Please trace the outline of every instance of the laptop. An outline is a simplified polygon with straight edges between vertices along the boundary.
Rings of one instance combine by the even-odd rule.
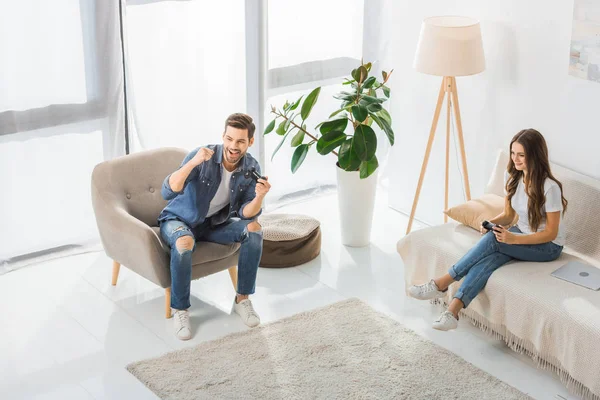
[[[576,261],[571,261],[552,272],[552,275],[557,278],[594,290],[600,290],[600,269],[593,266]]]

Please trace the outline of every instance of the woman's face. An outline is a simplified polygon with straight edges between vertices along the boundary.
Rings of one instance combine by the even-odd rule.
[[[514,164],[516,169],[520,171],[526,171],[526,156],[524,148],[520,143],[514,142],[511,147],[511,159]]]

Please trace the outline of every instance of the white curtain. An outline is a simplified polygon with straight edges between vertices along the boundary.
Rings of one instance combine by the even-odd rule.
[[[212,2],[192,0],[183,1],[129,0],[126,11],[127,64],[128,70],[128,103],[130,107],[132,126],[132,152],[166,146],[175,146],[190,150],[198,146],[221,142],[225,119],[229,114],[246,111],[245,5],[243,0]]]
[[[25,263],[33,255],[39,255],[56,248],[71,249],[97,242],[97,231],[91,205],[90,178],[95,164],[124,153],[122,70],[119,24],[119,6],[117,1],[69,0],[37,1],[33,0],[5,1],[0,2],[0,152],[0,181],[2,185],[0,200],[0,274]]]
[[[281,137],[274,134],[262,139],[262,127],[273,118],[268,112],[271,104],[279,107],[321,85],[321,96],[307,123],[310,130],[340,105],[332,96],[342,89],[341,80],[364,59],[373,62],[375,72],[388,67],[379,63],[378,7],[382,1],[347,0],[307,1],[297,3],[269,0],[232,0],[218,3],[198,0],[55,0],[47,2],[33,0],[5,1],[0,3],[0,173],[2,190],[0,207],[0,273],[13,268],[24,258],[60,248],[77,249],[88,243],[98,243],[90,196],[90,175],[96,163],[126,153],[125,95],[128,103],[129,150],[133,152],[171,145],[188,149],[220,141],[226,116],[235,112],[250,112],[256,121],[258,139],[252,151],[273,183],[268,205],[275,206],[300,195],[335,187],[335,156],[320,156],[313,150],[295,176],[290,171],[292,148],[284,145],[272,162],[271,156]],[[387,147],[384,135],[379,142],[380,168],[384,171]]]

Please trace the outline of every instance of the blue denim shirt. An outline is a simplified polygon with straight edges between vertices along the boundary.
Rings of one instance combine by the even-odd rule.
[[[178,219],[186,223],[190,228],[194,228],[205,221],[208,213],[210,202],[214,197],[221,181],[223,152],[223,145],[217,144],[205,146],[215,152],[211,159],[194,168],[186,180],[183,189],[179,192],[174,192],[169,185],[170,173],[164,180],[161,191],[163,198],[170,201],[159,216],[158,223],[171,219]],[[260,175],[260,165],[248,152],[238,164],[237,168],[231,176],[230,189],[230,204],[209,218],[212,225],[218,225],[233,217],[238,217],[242,219],[253,219],[262,213],[262,208],[253,218],[245,218],[242,212],[245,206],[256,197],[255,189],[256,183],[250,176],[246,177],[244,173],[254,167]],[[180,168],[193,158],[200,148],[200,147],[190,152],[183,161]]]

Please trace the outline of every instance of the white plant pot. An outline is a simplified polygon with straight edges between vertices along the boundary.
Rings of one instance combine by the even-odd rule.
[[[355,171],[349,172],[337,167],[337,185],[341,230],[342,244],[353,247],[358,247],[367,246],[370,242],[373,215],[377,182],[378,169],[366,179],[360,179],[359,172]]]

